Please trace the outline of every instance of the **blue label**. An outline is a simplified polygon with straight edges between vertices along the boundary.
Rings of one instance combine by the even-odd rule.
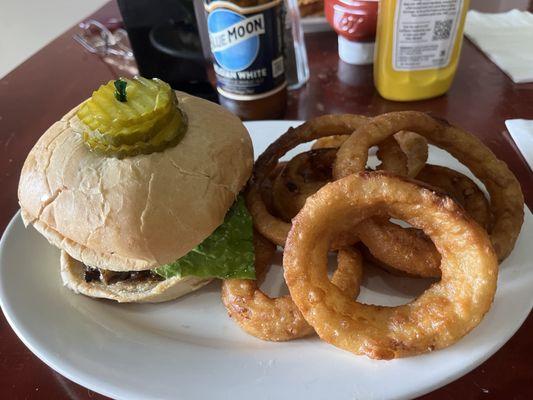
[[[254,25],[254,21],[249,21],[243,16],[232,11],[224,9],[218,9],[210,13],[207,21],[213,54],[218,64],[223,68],[229,71],[241,71],[249,67],[256,59],[259,49],[259,39],[258,34],[250,35],[258,32],[257,29],[253,30]],[[248,28],[252,25],[252,29]]]
[[[214,59],[214,69],[217,76],[217,86],[219,91],[223,96],[239,100],[251,100],[274,93],[285,86],[285,77],[283,53],[283,21],[282,2],[276,0],[251,7],[240,7],[233,2],[214,0],[204,0],[207,13],[207,25],[211,49]]]

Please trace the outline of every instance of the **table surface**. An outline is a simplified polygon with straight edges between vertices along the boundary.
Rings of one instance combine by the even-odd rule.
[[[390,111],[411,109],[433,112],[465,128],[481,138],[498,156],[506,162],[521,182],[528,206],[532,207],[533,197],[532,173],[507,133],[504,121],[511,118],[533,119],[533,83],[516,85],[467,40],[465,40],[457,74],[450,90],[445,96],[425,101],[405,103],[390,102],[380,97],[373,87],[371,66],[357,67],[348,65],[338,60],[335,34],[330,32],[306,35],[311,77],[305,88],[290,93],[286,119],[306,119],[325,113],[356,113],[372,115]],[[78,29],[74,27],[49,44],[0,81],[0,188],[0,234],[18,208],[16,192],[20,170],[27,154],[40,135],[69,109],[79,103],[101,83],[117,77],[118,73],[97,57],[86,52],[70,38]],[[533,398],[533,365],[533,319],[530,315],[525,323],[510,341],[491,358],[473,371],[452,383],[423,397],[425,399],[500,399],[522,399]],[[105,398],[72,382],[53,371],[31,353],[14,334],[2,314],[0,318],[0,389],[4,398],[55,398],[102,399]],[[115,4],[110,3],[92,16],[103,21],[119,14]]]

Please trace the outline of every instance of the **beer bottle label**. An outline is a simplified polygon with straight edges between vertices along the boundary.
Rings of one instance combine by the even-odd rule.
[[[237,5],[238,1],[203,0],[207,14],[207,24],[211,49],[214,60],[213,64],[217,79],[217,88],[220,94],[227,98],[235,100],[253,100],[267,97],[283,89],[286,85],[283,54],[283,15],[282,0],[278,0],[250,7],[241,7]]]

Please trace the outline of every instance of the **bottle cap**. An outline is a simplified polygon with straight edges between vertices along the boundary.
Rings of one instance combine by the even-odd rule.
[[[350,64],[361,65],[373,64],[374,42],[364,42],[350,41],[344,37],[340,35],[338,37],[338,50],[340,58],[345,62]]]

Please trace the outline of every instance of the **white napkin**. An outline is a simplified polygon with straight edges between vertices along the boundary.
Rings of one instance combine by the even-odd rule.
[[[533,82],[533,13],[514,10],[503,13],[486,13],[470,10],[467,14],[467,18],[465,26],[465,35],[477,46],[516,83]]]
[[[515,119],[507,120],[505,122],[506,127],[517,146],[527,162],[530,168],[533,169],[533,120]]]

